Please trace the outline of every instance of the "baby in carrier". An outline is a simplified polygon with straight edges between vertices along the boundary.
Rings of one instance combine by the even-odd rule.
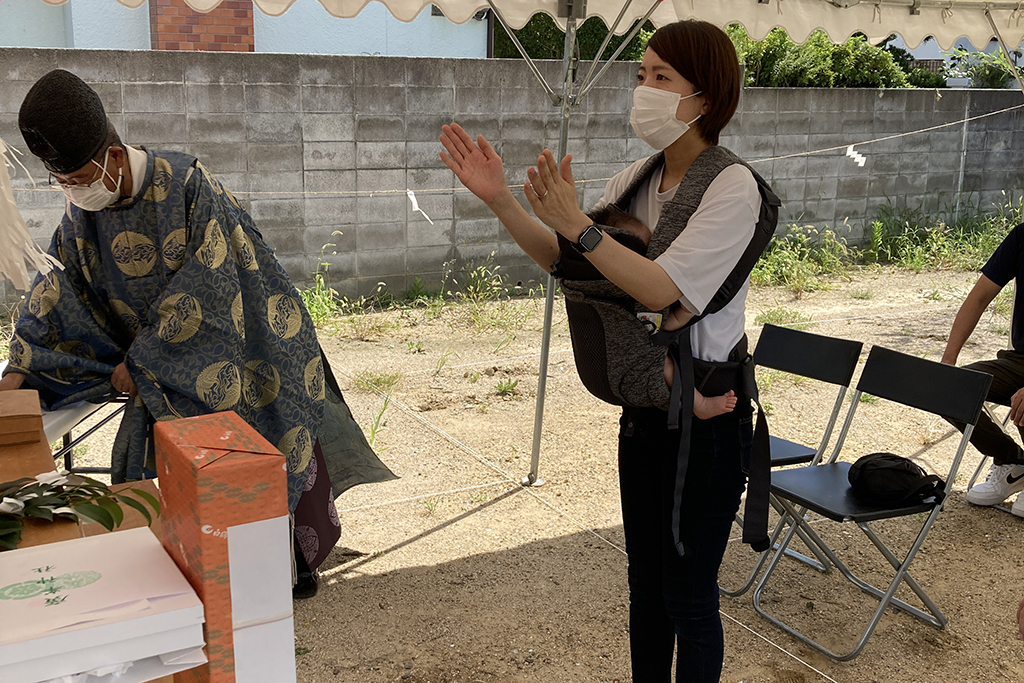
[[[593,212],[591,216],[598,223],[627,231],[642,240],[644,245],[648,245],[652,235],[651,230],[634,216],[619,210],[610,204]],[[693,413],[699,419],[708,419],[732,411],[738,402],[735,393],[732,389],[722,396],[705,397],[698,390],[694,388]],[[679,329],[686,321],[683,307],[674,307],[662,322],[662,329],[669,331]],[[674,376],[674,363],[670,357],[666,357],[664,369],[664,377],[669,389],[672,385]]]

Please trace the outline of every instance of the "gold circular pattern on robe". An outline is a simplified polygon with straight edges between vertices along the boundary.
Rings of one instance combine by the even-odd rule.
[[[281,338],[288,339],[296,335],[300,330],[302,323],[302,309],[297,300],[291,296],[278,294],[270,297],[268,301],[268,320],[273,331]]]
[[[240,399],[242,386],[237,367],[227,360],[210,365],[201,372],[196,381],[196,391],[199,398],[215,412],[226,410],[234,407]]]
[[[239,292],[232,302],[231,311],[232,320],[237,333],[244,341],[245,335],[244,306],[241,292]]]
[[[135,336],[142,327],[142,320],[139,315],[124,302],[117,299],[110,299],[108,303],[111,309],[120,316],[123,323]]]
[[[304,373],[305,385],[307,392],[311,398],[318,401],[324,399],[325,395],[325,387],[324,370],[319,357],[315,357],[306,365]]]
[[[157,249],[149,238],[141,234],[129,231],[124,231],[115,236],[110,245],[115,261],[119,269],[125,274],[132,277],[140,277],[149,273],[154,267],[157,257]]]
[[[253,271],[258,270],[258,264],[256,260],[255,250],[250,238],[244,231],[243,227],[239,224],[232,232],[230,237],[237,265],[244,270]]]
[[[245,364],[243,375],[243,395],[247,403],[254,408],[262,408],[273,402],[278,396],[281,384],[279,372],[271,363],[263,360],[255,360]]]
[[[301,425],[288,431],[278,444],[278,448],[285,457],[292,472],[303,472],[309,464],[313,450],[313,444],[308,430]]]
[[[151,184],[147,189],[144,198],[151,201],[162,202],[167,198],[172,180],[172,170],[169,162],[163,158],[155,157],[153,174]]]
[[[158,334],[162,340],[171,343],[179,343],[187,340],[196,334],[202,322],[203,314],[199,301],[190,295],[183,293],[177,293],[167,297],[159,306],[160,323]]]
[[[224,191],[225,194],[236,208],[241,208],[239,203],[234,196],[229,190],[225,188]]]
[[[92,271],[99,272],[101,267],[98,253],[93,243],[77,236],[75,239],[76,245],[79,255],[79,264],[87,281],[91,283],[93,279]]]
[[[51,271],[45,275],[33,289],[29,299],[28,308],[29,312],[37,318],[42,319],[49,314],[60,298],[60,288],[59,281],[55,272]]]
[[[172,231],[164,240],[161,253],[165,266],[171,271],[177,271],[183,264],[186,251],[186,230],[183,228]]]
[[[216,269],[223,263],[227,255],[227,243],[219,223],[216,219],[212,219],[207,223],[204,241],[201,247],[197,250],[196,255],[201,263],[210,269]]]

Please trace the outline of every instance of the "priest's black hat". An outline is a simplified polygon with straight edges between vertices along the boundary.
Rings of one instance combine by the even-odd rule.
[[[43,76],[30,89],[21,106],[19,114],[19,128],[30,151],[42,160],[47,169],[53,173],[64,175],[80,169],[97,155],[107,137],[108,122],[103,105],[97,93],[79,77],[65,70],[56,69]]]

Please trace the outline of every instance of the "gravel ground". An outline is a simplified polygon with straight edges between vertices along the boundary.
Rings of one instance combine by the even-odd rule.
[[[556,302],[539,465],[543,486],[523,487],[519,482],[530,470],[543,301],[517,300],[480,307],[452,306],[433,316],[423,309],[387,312],[324,324],[319,333],[354,413],[400,480],[352,489],[337,500],[344,528],[342,540],[326,562],[320,596],[296,604],[296,650],[300,681],[306,683],[582,681],[629,681],[626,571],[615,464],[617,410],[589,396],[576,377],[563,308]],[[963,491],[979,456],[970,449],[953,493],[914,564],[914,574],[951,620],[938,631],[904,614],[887,613],[860,658],[839,664],[816,654],[753,612],[749,594],[721,601],[726,644],[724,682],[909,681],[1019,681],[1024,679],[1024,649],[1014,624],[1024,566],[1024,522],[1003,512],[966,505]],[[877,344],[938,360],[957,308],[977,276],[960,273],[912,273],[868,270],[799,297],[781,289],[755,288],[748,299],[748,331],[754,343],[762,318],[813,320],[810,332],[850,338]],[[848,646],[876,603],[832,573],[820,576],[786,560],[766,594],[765,604],[836,647]],[[911,456],[940,475],[947,472],[956,441],[946,423],[877,401],[860,404],[846,459],[880,449]],[[761,374],[762,398],[771,405],[772,432],[808,442],[816,442],[834,393],[783,374]],[[853,525],[822,524],[818,531],[869,577],[883,578],[883,563]],[[1004,346],[1009,322],[1005,315],[987,315],[961,356],[961,363],[992,356]],[[735,585],[751,568],[754,554],[734,538],[722,570],[722,583]],[[903,550],[910,543],[915,518],[879,524],[880,535]],[[103,464],[108,457],[112,429],[104,429],[78,460]],[[389,402],[372,388],[397,380]]]

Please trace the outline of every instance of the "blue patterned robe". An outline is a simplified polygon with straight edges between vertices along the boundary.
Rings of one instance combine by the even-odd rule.
[[[139,392],[120,427],[112,458],[114,482],[143,478],[152,465],[146,445],[150,422],[234,410],[287,456],[289,508],[294,510],[305,483],[307,469],[324,411],[324,372],[314,327],[299,294],[248,215],[229,192],[191,155],[149,151],[143,188],[99,213],[69,207],[49,249],[66,267],[37,277],[30,295],[22,307],[11,344],[9,370],[28,373],[27,384],[39,390],[45,404],[52,409],[79,400],[113,395],[109,375],[124,361]]]

